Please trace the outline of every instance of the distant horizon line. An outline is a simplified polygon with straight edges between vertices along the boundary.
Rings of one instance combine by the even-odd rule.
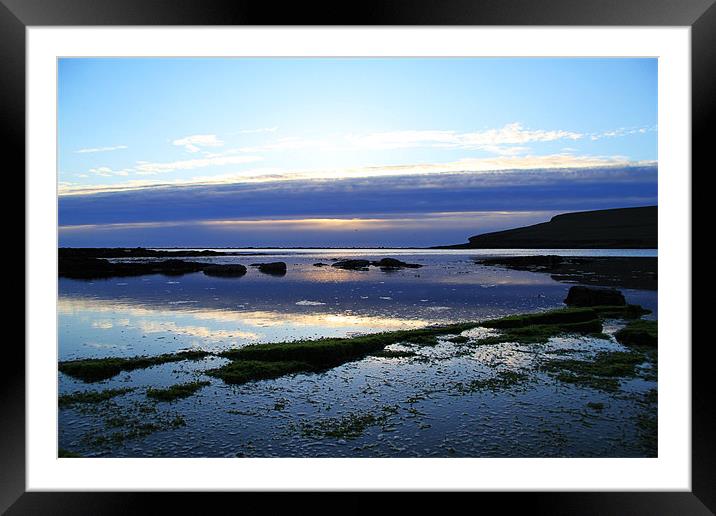
[[[592,248],[572,247],[554,248],[550,247],[540,248],[520,248],[506,247],[484,248],[460,248],[441,246],[419,247],[414,246],[410,247],[389,247],[381,246],[359,247],[327,247],[305,246],[282,247],[276,246],[252,247],[192,246],[159,247],[149,246],[138,246],[82,247],[62,246],[57,249],[137,249],[160,250],[209,250],[218,249],[227,250],[240,249],[263,250],[275,249],[284,250],[310,249],[323,250],[343,250],[347,249],[354,250],[430,250],[442,251],[449,250],[461,251],[508,250],[512,251],[525,250],[549,250],[553,251],[566,250],[577,250],[581,251],[594,250],[658,250],[658,247],[620,248]]]

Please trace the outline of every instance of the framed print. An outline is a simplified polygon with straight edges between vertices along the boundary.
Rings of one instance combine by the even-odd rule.
[[[520,491],[519,501],[540,512],[710,513],[714,508],[711,397],[705,383],[708,352],[692,338],[692,166],[703,156],[712,107],[715,8],[708,2],[589,2],[576,7],[557,2],[425,3],[375,2],[348,18],[314,4],[277,13],[253,2],[160,4],[2,1],[3,69],[9,152],[15,152],[26,177],[26,346],[5,360],[2,507],[10,513],[106,512],[143,503],[142,491],[295,491]]]

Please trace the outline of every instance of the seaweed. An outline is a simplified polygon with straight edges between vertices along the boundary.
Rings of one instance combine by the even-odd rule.
[[[621,306],[610,306],[606,305],[602,306],[597,306],[591,307],[603,318],[637,319],[643,315],[649,315],[652,311],[644,308],[639,305],[628,304]]]
[[[105,427],[103,433],[95,430],[88,432],[82,437],[81,442],[85,445],[96,448],[120,445],[126,441],[145,437],[155,432],[175,429],[187,425],[183,415],[176,413],[158,412],[154,404],[145,402],[136,402],[126,406],[119,406],[110,401],[103,419]]]
[[[484,379],[471,380],[467,385],[460,382],[456,383],[454,388],[458,391],[464,393],[470,393],[485,390],[489,390],[495,392],[499,390],[510,388],[528,381],[529,377],[526,373],[511,371],[499,371],[495,377]]]
[[[436,337],[440,335],[456,333],[475,327],[479,323],[458,323],[446,326],[435,326],[419,329],[379,333],[343,338],[326,338],[267,344],[256,344],[220,352],[219,356],[233,360],[229,364],[207,371],[207,374],[221,379],[228,383],[238,384],[254,380],[270,379],[293,373],[321,371],[380,352],[388,345],[403,342],[411,342],[421,345],[437,345]]]
[[[402,350],[389,350],[385,349],[372,354],[372,356],[376,357],[385,358],[407,358],[416,356],[416,353],[412,351]]]
[[[431,337],[452,333],[456,333],[478,326],[480,323],[459,323],[446,326],[434,326],[418,329],[379,333],[343,338],[324,338],[313,340],[306,340],[267,344],[256,344],[221,352],[220,356],[234,360],[248,360],[272,362],[281,361],[295,361],[304,362],[318,368],[335,366],[380,351],[388,345],[401,342],[432,343]]]
[[[399,343],[410,343],[421,346],[433,346],[438,344],[438,336],[454,335],[479,326],[504,330],[501,335],[478,340],[474,344],[490,344],[513,341],[523,343],[544,343],[554,336],[567,333],[588,334],[602,334],[602,323],[599,312],[614,313],[619,307],[597,307],[593,308],[567,308],[533,314],[517,315],[480,322],[469,322],[407,330],[403,330],[343,338],[326,338],[266,344],[256,344],[222,352],[218,355],[230,359],[231,363],[206,373],[230,383],[242,383],[253,380],[269,379],[293,373],[320,371],[371,355],[380,354],[387,345]],[[452,341],[464,342],[467,337],[458,335]],[[382,353],[382,357],[396,357],[395,353]],[[627,307],[620,307],[626,310],[634,310]]]
[[[628,346],[635,346],[656,347],[658,343],[658,323],[654,320],[637,320],[629,322],[626,326],[615,333],[616,339],[621,343]]]
[[[502,318],[485,321],[480,326],[491,328],[500,329],[511,329],[537,325],[550,325],[573,324],[592,321],[599,318],[596,310],[589,308],[567,308],[529,314],[522,314],[507,316]]]
[[[340,439],[354,439],[361,436],[368,427],[375,426],[379,426],[385,424],[389,415],[397,413],[398,408],[393,406],[386,406],[381,408],[381,413],[377,414],[372,412],[359,413],[353,412],[347,414],[341,417],[323,419],[311,422],[305,422],[301,424],[301,434],[306,437],[318,438],[329,437]]]
[[[208,352],[196,350],[153,356],[138,356],[126,358],[117,357],[93,359],[83,359],[58,362],[59,371],[72,377],[88,383],[109,379],[124,371],[129,371],[153,366],[165,363],[186,360],[198,360],[208,356]]]
[[[640,440],[649,455],[655,457],[658,453],[658,393],[656,389],[651,389],[645,393],[640,401],[645,407],[644,411],[637,416],[636,420],[636,424]]]
[[[117,396],[125,394],[134,390],[133,388],[121,388],[117,389],[108,389],[101,391],[77,391],[73,393],[60,395],[58,398],[58,406],[61,408],[65,408],[77,405],[78,404],[94,404],[109,400]]]
[[[271,379],[294,373],[311,372],[317,370],[314,366],[306,362],[294,361],[270,361],[248,360],[236,360],[224,366],[206,371],[206,374],[220,379],[229,384],[239,384],[254,380]]]
[[[62,448],[58,448],[58,458],[82,458],[82,455],[78,453]]]
[[[146,393],[147,397],[160,401],[174,401],[178,399],[186,398],[192,395],[202,388],[211,384],[207,381],[196,381],[187,383],[173,385],[167,388],[149,388]]]
[[[280,398],[274,402],[273,410],[278,411],[283,411],[288,404],[289,404],[289,400],[288,400],[284,398]]]
[[[494,344],[506,342],[518,342],[524,344],[542,343],[547,342],[549,338],[563,334],[583,334],[594,338],[609,339],[609,335],[603,333],[603,319],[609,318],[632,319],[651,312],[638,305],[626,305],[624,306],[597,306],[586,308],[566,308],[531,314],[524,314],[514,315],[482,322],[478,326],[503,330],[500,335],[478,339],[474,344]],[[647,323],[650,321],[631,321],[629,324]]]
[[[601,390],[612,391],[617,390],[620,384],[619,378],[634,377],[638,375],[637,367],[645,361],[644,354],[632,351],[617,351],[613,352],[599,352],[592,358],[587,360],[565,359],[553,359],[542,363],[542,369],[550,373],[554,374],[555,378],[562,382],[582,385]]]
[[[439,342],[437,335],[419,335],[405,339],[411,344],[419,346],[436,346]]]
[[[503,334],[474,341],[476,345],[506,342],[517,342],[525,344],[546,342],[553,336],[572,333],[603,336],[601,314],[614,314],[620,310],[630,313],[636,313],[632,304],[624,307],[569,308],[531,314],[516,315],[479,322],[466,322],[408,330],[402,330],[342,338],[326,338],[265,344],[255,344],[222,352],[217,355],[232,360],[229,364],[207,371],[208,375],[236,384],[253,380],[270,379],[293,373],[322,371],[373,354],[396,358],[396,352],[383,352],[387,345],[399,343],[410,343],[420,346],[433,346],[438,344],[438,337],[459,334],[449,339],[453,342],[464,343],[470,340],[459,333],[479,326],[501,330]],[[187,352],[147,357],[88,359],[60,362],[59,371],[87,382],[97,381],[110,378],[121,372],[179,360],[195,360],[203,358],[210,354],[202,351]]]
[[[592,335],[596,333],[601,333],[602,329],[602,324],[600,319],[594,319],[588,321],[571,323],[553,324],[537,324],[528,326],[511,328],[504,331],[499,335],[480,339],[476,342],[481,345],[488,344],[496,344],[506,342],[518,342],[524,344],[532,344],[545,343],[551,338],[558,335],[571,333]]]
[[[638,305],[625,305],[623,306],[596,306],[585,308],[565,308],[529,314],[520,314],[508,316],[483,322],[480,326],[498,329],[510,329],[538,325],[558,325],[586,323],[603,318],[634,318],[651,312]]]

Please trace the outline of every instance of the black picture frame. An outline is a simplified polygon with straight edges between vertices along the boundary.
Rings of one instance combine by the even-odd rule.
[[[137,25],[410,25],[691,26],[692,60],[692,166],[704,172],[713,124],[716,83],[716,0],[483,0],[365,0],[349,4],[320,0],[277,4],[263,0],[0,0],[0,101],[5,152],[15,157],[15,170],[25,170],[25,29],[30,26]],[[712,514],[716,509],[716,456],[714,452],[713,389],[707,378],[712,375],[708,339],[692,345],[692,490],[688,492],[480,493],[484,497],[498,502],[503,511],[527,506],[531,512],[557,514]],[[244,509],[254,507],[254,495],[203,493],[192,496],[176,493],[95,493],[25,492],[25,351],[14,342],[6,342],[6,359],[0,361],[0,405],[3,411],[0,420],[0,510],[12,514],[114,514],[135,512],[161,496],[164,510],[206,508],[207,497],[243,496]]]

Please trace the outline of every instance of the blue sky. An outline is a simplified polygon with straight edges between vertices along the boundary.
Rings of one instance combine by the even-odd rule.
[[[332,59],[321,58],[71,59],[59,61],[59,185],[60,245],[266,246],[421,245],[461,242],[473,234],[545,220],[555,213],[585,209],[656,204],[657,122],[657,60],[649,59],[436,58]]]

